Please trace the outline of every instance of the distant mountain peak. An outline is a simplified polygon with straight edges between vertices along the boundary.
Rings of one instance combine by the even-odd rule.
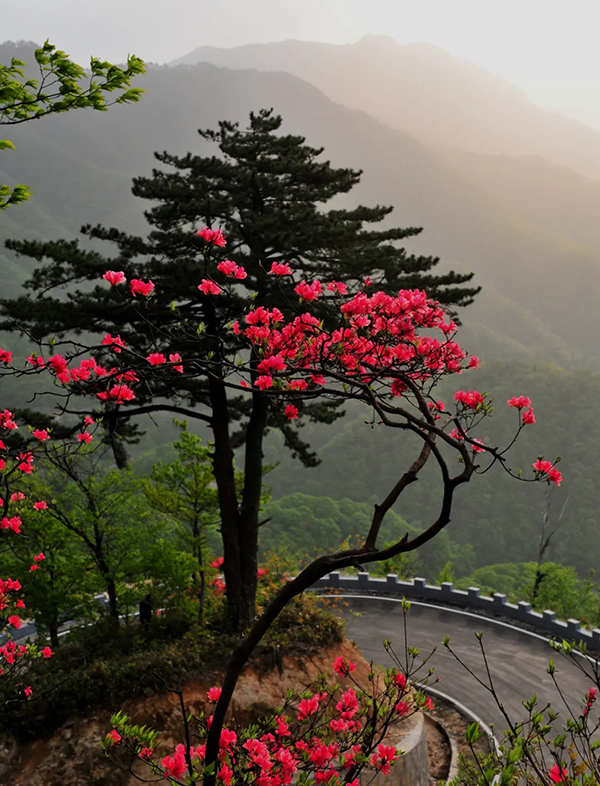
[[[396,48],[401,45],[392,37],[388,35],[368,33],[357,41],[357,45],[372,45],[392,47]]]
[[[415,53],[428,56],[435,55],[439,57],[440,55],[448,59],[453,59],[449,53],[436,45],[425,42],[419,41],[401,44],[397,40],[390,36],[382,34],[373,34],[371,33],[364,36],[357,41],[355,46],[372,46],[390,51],[398,52],[400,50],[406,53]]]

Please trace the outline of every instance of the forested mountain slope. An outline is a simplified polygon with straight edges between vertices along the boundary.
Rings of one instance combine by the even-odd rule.
[[[513,84],[465,60],[454,57],[435,46],[419,43],[401,45],[387,36],[368,35],[355,44],[341,45],[291,40],[266,44],[253,44],[230,49],[203,46],[179,58],[175,63],[193,63],[207,62],[231,68],[254,68],[265,71],[284,71],[305,79],[320,88],[328,97],[349,107],[362,109],[391,127],[406,131],[428,144],[472,152],[537,155],[568,166],[588,176],[600,178],[600,134],[585,124],[537,107]]]
[[[386,126],[364,113],[335,104],[306,82],[287,74],[229,70],[205,64],[192,67],[154,67],[138,84],[147,91],[139,105],[112,108],[107,114],[84,111],[68,117],[53,117],[10,130],[18,150],[2,154],[3,181],[28,183],[34,190],[33,200],[0,216],[0,237],[71,237],[83,222],[99,222],[144,233],[143,203],[129,194],[130,178],[151,171],[154,150],[209,152],[195,129],[215,126],[219,119],[246,121],[249,111],[271,106],[284,117],[283,131],[304,134],[309,143],[326,148],[324,155],[337,165],[364,169],[362,183],[343,199],[343,205],[386,203],[395,207],[388,224],[425,227],[422,235],[409,244],[409,250],[440,255],[442,266],[474,271],[483,291],[465,315],[465,337],[472,351],[494,356],[549,359],[566,365],[577,363],[596,368],[600,357],[600,327],[595,315],[597,290],[600,284],[599,254],[556,233],[544,232],[517,211],[508,210],[496,197],[456,172],[434,152],[409,135]],[[6,281],[13,275],[5,260],[1,275]]]
[[[448,150],[444,155],[444,160],[475,185],[545,232],[555,236],[557,232],[569,245],[587,248],[596,255],[600,247],[600,180],[586,177],[570,169],[537,156],[488,155]]]
[[[474,475],[468,487],[458,490],[448,535],[472,555],[472,569],[492,563],[536,560],[543,513],[549,511],[549,532],[559,521],[564,506],[562,521],[545,558],[577,567],[584,576],[600,562],[600,520],[596,468],[600,460],[600,423],[593,412],[593,404],[600,396],[600,374],[566,371],[552,366],[493,361],[452,384],[440,397],[452,409],[451,395],[458,386],[492,392],[495,409],[479,436],[487,445],[506,445],[515,431],[518,415],[505,404],[511,395],[529,394],[534,405],[538,423],[525,429],[510,454],[510,466],[530,477],[531,466],[541,452],[551,462],[561,455],[560,469],[564,477],[562,486],[552,490],[550,499],[546,488],[537,484],[514,481],[498,465],[482,476]],[[267,478],[277,499],[295,493],[374,504],[383,498],[416,456],[416,441],[384,426],[369,423],[370,413],[366,407],[356,407],[350,409],[347,419],[325,429],[308,426],[302,435],[316,446],[323,463],[315,470],[301,470],[282,449],[274,434],[268,460],[281,462]],[[408,489],[395,509],[407,522],[429,524],[438,516],[441,490],[436,470],[432,466]],[[482,469],[489,463],[482,459]]]

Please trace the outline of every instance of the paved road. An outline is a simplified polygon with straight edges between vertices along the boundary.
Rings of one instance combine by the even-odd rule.
[[[441,681],[434,686],[472,710],[488,724],[492,724],[498,737],[507,725],[492,697],[451,655],[441,643],[445,635],[449,634],[451,646],[478,676],[484,677],[485,671],[475,633],[481,631],[492,678],[501,700],[512,719],[524,718],[526,713],[520,701],[535,693],[542,702],[550,701],[563,719],[568,714],[546,670],[549,660],[553,657],[559,670],[559,683],[572,708],[578,708],[580,698],[589,686],[589,681],[574,666],[552,650],[546,640],[489,619],[457,611],[413,602],[407,618],[407,637],[409,646],[419,647],[423,656],[438,646],[430,662]],[[348,638],[354,641],[367,660],[386,666],[393,663],[381,645],[384,639],[391,639],[398,655],[405,650],[404,629],[401,605],[397,600],[378,597],[345,596],[342,614],[347,623]]]
[[[580,700],[590,683],[578,669],[553,651],[542,637],[481,616],[413,601],[407,619],[408,645],[420,648],[423,657],[438,647],[428,664],[435,667],[435,674],[442,679],[434,687],[466,706],[488,724],[492,724],[498,737],[507,725],[489,692],[457,662],[441,643],[445,635],[449,635],[452,648],[479,677],[485,679],[485,669],[474,633],[481,631],[492,678],[500,698],[512,719],[521,719],[526,714],[521,702],[536,693],[542,707],[549,700],[562,717],[566,717],[566,709],[546,671],[549,659],[553,658],[559,670],[559,685],[572,708],[579,710]],[[383,665],[393,665],[382,644],[385,639],[391,639],[396,653],[401,654],[405,647],[403,615],[400,602],[396,599],[368,596],[344,595],[342,614],[346,621],[348,637],[355,642],[367,660]],[[35,635],[34,624],[20,628],[18,638]]]

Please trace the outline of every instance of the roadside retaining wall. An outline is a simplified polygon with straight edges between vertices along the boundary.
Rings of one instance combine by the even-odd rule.
[[[540,613],[532,610],[530,603],[522,601],[517,604],[508,603],[505,595],[496,593],[492,596],[482,596],[479,588],[471,587],[466,591],[456,590],[451,582],[442,582],[441,586],[429,585],[424,578],[416,578],[411,581],[401,581],[396,574],[388,574],[386,578],[373,577],[367,572],[350,575],[333,572],[313,585],[313,589],[337,589],[354,593],[368,592],[410,599],[428,601],[441,605],[449,605],[473,611],[481,610],[517,623],[524,623],[551,638],[585,642],[588,647],[595,651],[600,651],[600,629],[596,628],[592,629],[582,628],[579,620],[570,619],[565,622],[557,619],[555,611],[547,610]]]
[[[361,786],[430,786],[429,764],[425,720],[424,715],[420,711],[410,718],[400,739],[394,747],[404,752],[393,765],[388,775],[381,772],[374,774],[371,770],[363,771],[359,779]],[[402,728],[403,724],[398,728]]]

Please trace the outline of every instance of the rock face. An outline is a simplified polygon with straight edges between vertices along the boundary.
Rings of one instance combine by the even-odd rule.
[[[172,693],[123,701],[121,706],[96,710],[85,716],[73,718],[47,738],[20,745],[11,737],[0,738],[0,783],[15,786],[130,786],[140,783],[131,774],[119,770],[105,757],[98,744],[110,728],[110,716],[121,707],[136,724],[147,725],[159,731],[161,739],[170,751],[181,741],[181,714],[178,697]],[[243,725],[273,711],[288,690],[301,691],[322,672],[328,674],[332,681],[339,681],[332,668],[333,659],[341,655],[357,663],[357,671],[352,674],[359,683],[366,684],[370,667],[349,641],[310,655],[295,652],[284,656],[278,667],[275,658],[262,658],[249,666],[238,684],[232,704],[230,721]],[[209,688],[220,683],[220,676],[217,672],[204,674],[182,686],[188,709],[195,713],[207,709],[206,693]],[[393,740],[403,750],[417,750],[426,736],[418,731],[423,726],[421,716],[415,716],[410,727],[399,731],[400,736]],[[396,786],[406,783],[415,786],[428,783],[414,778],[412,773],[423,769],[422,762],[416,760],[414,753],[406,761],[408,780],[385,781]],[[427,768],[427,753],[425,745],[424,761]]]

